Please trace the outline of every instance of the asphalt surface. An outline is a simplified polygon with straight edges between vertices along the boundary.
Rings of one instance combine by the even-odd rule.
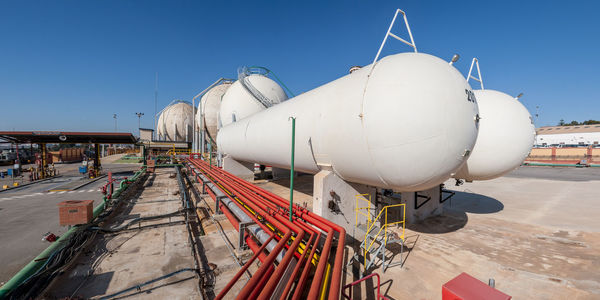
[[[553,180],[568,181],[585,181],[600,180],[600,168],[596,167],[584,167],[580,168],[570,167],[553,167],[521,166],[505,176],[505,177],[518,178],[529,178]]]
[[[0,266],[0,285],[8,280],[31,260],[49,246],[48,242],[42,241],[42,237],[49,231],[59,236],[66,232],[69,228],[59,226],[57,203],[67,200],[94,200],[94,207],[100,203],[103,196],[100,191],[100,187],[106,183],[106,177],[73,191],[47,192],[76,180],[80,181],[81,176],[67,173],[61,177],[46,181],[37,183],[17,189],[0,193]],[[104,170],[110,170],[114,172],[123,172],[116,176],[131,176],[133,170],[137,170],[139,165],[105,165]]]

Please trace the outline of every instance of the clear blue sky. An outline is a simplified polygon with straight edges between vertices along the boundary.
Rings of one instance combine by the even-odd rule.
[[[65,130],[114,131],[113,113],[117,113],[119,131],[137,132],[137,112],[144,112],[142,127],[153,127],[155,71],[159,73],[159,110],[173,99],[188,100],[220,77],[235,77],[238,65],[259,65],[271,68],[297,95],[346,74],[350,66],[368,64],[374,57],[396,7],[406,11],[418,50],[448,59],[456,52],[463,58],[455,65],[466,76],[471,58],[479,57],[486,88],[500,90],[513,95],[524,92],[523,102],[534,115],[536,104],[540,106],[539,125],[554,125],[563,117],[566,121],[600,119],[600,60],[600,22],[598,1],[577,2],[538,1],[337,1],[118,1],[0,1],[0,130]],[[394,40],[387,45],[384,54],[409,51],[408,47]],[[397,26],[396,34],[407,36],[401,25]]]

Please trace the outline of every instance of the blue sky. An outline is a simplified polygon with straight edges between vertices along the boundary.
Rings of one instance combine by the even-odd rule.
[[[188,100],[220,77],[236,77],[237,66],[258,65],[269,67],[296,94],[312,89],[346,74],[349,66],[369,64],[374,57],[396,8],[405,10],[419,51],[450,59],[454,53],[461,54],[461,60],[454,65],[466,76],[472,56],[479,57],[486,88],[500,90],[512,95],[524,92],[523,102],[533,115],[537,104],[540,108],[539,125],[554,125],[562,118],[568,121],[575,120],[600,119],[599,69],[600,21],[596,14],[600,7],[597,1],[522,1],[225,1],[0,1],[0,130],[63,130],[114,131],[113,113],[118,114],[118,130],[137,133],[137,112],[144,112],[142,127],[153,127],[155,72],[159,74],[159,110],[174,99]],[[408,47],[394,40],[387,44],[383,54],[410,51]],[[407,36],[399,23],[394,32]]]

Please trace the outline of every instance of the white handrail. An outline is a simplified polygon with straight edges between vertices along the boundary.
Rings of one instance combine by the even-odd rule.
[[[375,65],[387,40],[388,36],[391,36],[396,39],[413,48],[415,53],[417,53],[417,49],[414,40],[405,12],[399,9],[397,9],[392,20],[385,36],[375,58],[373,62],[373,66]],[[390,32],[391,31],[396,20],[398,13],[402,13],[404,20],[411,42],[409,42]]]
[[[480,83],[482,91],[483,89],[484,91],[484,86],[480,69],[479,65],[478,60],[477,58],[473,58],[468,74],[467,78],[467,82],[469,82],[470,79],[472,79]],[[477,78],[471,75],[472,74],[473,66],[476,65],[478,77]]]

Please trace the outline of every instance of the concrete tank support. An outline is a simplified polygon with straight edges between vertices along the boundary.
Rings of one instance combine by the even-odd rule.
[[[229,156],[227,155],[222,159],[223,169],[224,170],[236,176],[248,181],[254,181],[254,163],[241,162],[237,161]]]
[[[313,212],[337,224],[345,229],[349,233],[353,232],[355,224],[355,198],[357,194],[370,194],[373,202],[376,198],[376,188],[361,184],[347,182],[343,180],[331,171],[323,170],[314,175],[313,190]],[[359,214],[358,224],[366,224],[366,217]]]
[[[378,195],[375,187],[345,181],[329,170],[323,170],[314,175],[313,190],[313,212],[345,228],[349,233],[353,232],[355,224],[366,224],[366,217],[360,214],[356,214],[355,209],[357,205],[356,200],[356,196],[360,194],[366,194],[363,199],[371,199],[371,216],[373,221],[381,208],[385,205],[404,203],[406,204],[406,213],[405,220],[407,224],[420,222],[429,217],[442,214],[443,210],[443,203],[440,203],[440,185],[423,191],[415,192],[402,192],[400,198],[390,198]],[[358,202],[359,207],[367,207],[366,202]],[[394,220],[401,218],[401,214],[397,216],[388,216]]]

